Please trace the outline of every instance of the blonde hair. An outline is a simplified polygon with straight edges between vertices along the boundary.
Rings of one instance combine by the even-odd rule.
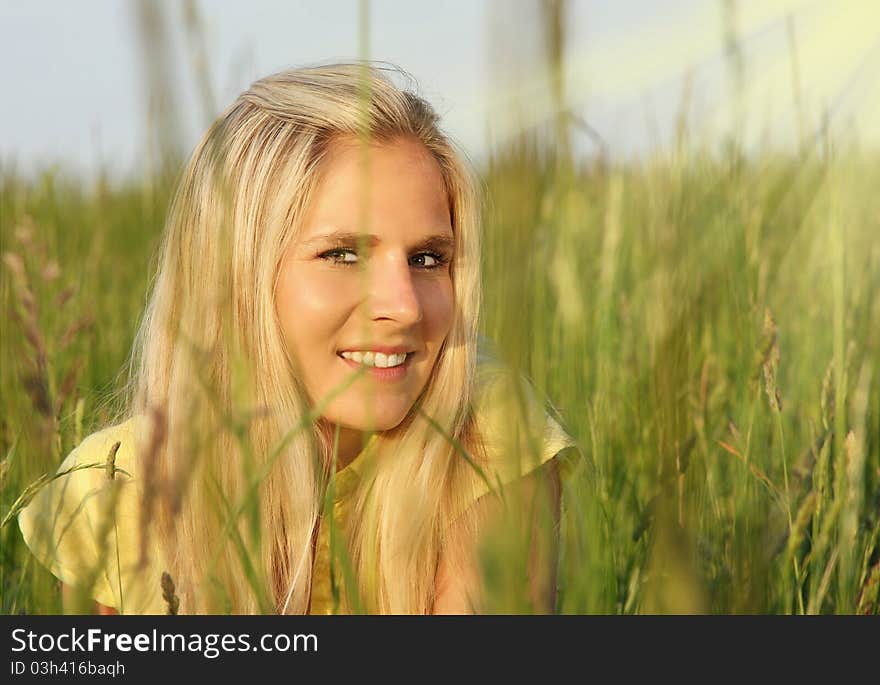
[[[476,455],[481,449],[468,407],[474,382],[480,294],[478,204],[474,182],[462,157],[438,127],[438,116],[424,100],[394,85],[383,68],[368,64],[342,64],[286,71],[258,80],[209,129],[185,168],[167,222],[154,289],[136,339],[128,414],[143,415],[159,407],[166,418],[166,438],[153,457],[156,472],[149,481],[166,485],[155,521],[166,561],[180,589],[182,611],[248,613],[267,611],[303,613],[308,610],[313,559],[313,539],[326,491],[333,438],[307,419],[311,409],[283,341],[275,311],[274,290],[282,254],[295,238],[330,144],[344,135],[383,143],[404,136],[417,138],[438,161],[448,196],[456,247],[451,268],[455,301],[454,322],[419,403],[397,428],[376,435],[375,450],[383,456],[355,493],[346,537],[363,609],[380,613],[427,613],[433,604],[435,572],[447,525],[468,499],[473,474],[449,438]]]

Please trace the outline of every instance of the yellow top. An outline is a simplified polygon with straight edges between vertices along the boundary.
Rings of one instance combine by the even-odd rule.
[[[144,541],[140,532],[151,527],[140,526],[141,493],[136,464],[137,445],[146,439],[147,421],[140,416],[90,435],[61,463],[58,473],[81,467],[55,479],[40,490],[19,516],[19,524],[25,541],[37,559],[65,584],[75,587],[92,587],[93,599],[126,614],[165,614],[166,608],[160,585],[162,565],[156,554],[144,554],[145,564],[140,565],[141,553],[159,548],[148,532]],[[474,409],[489,459],[488,481],[507,483],[552,458],[574,442],[527,389],[527,420],[515,419],[523,414],[516,410],[515,393],[501,375],[481,366]],[[322,525],[319,529],[314,569],[310,614],[329,614],[335,611],[331,585],[329,526]],[[366,450],[336,474],[334,516],[338,530],[342,530],[353,491],[360,477]],[[505,458],[513,444],[524,444],[522,428],[543,439],[537,462],[528,463],[520,458]],[[106,468],[84,466],[104,463],[112,445],[119,441],[115,467],[125,472],[116,474],[117,489],[110,488]],[[574,462],[562,460],[559,467],[563,479],[570,474]],[[475,497],[489,491],[485,484]],[[115,518],[105,515],[115,510]]]

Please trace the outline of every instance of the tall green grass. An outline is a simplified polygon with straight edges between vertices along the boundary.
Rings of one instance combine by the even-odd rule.
[[[486,222],[487,332],[552,398],[588,456],[587,470],[566,491],[567,514],[560,611],[829,612],[877,611],[876,586],[880,568],[880,424],[877,367],[880,360],[880,207],[871,189],[880,179],[880,157],[853,149],[834,157],[764,155],[751,158],[700,156],[658,158],[627,167],[565,171],[524,144],[493,159],[487,172],[488,195],[494,200]]]
[[[874,189],[880,184],[880,159],[852,149],[826,159],[808,156],[658,158],[633,166],[569,168],[525,141],[495,155],[484,172],[486,190],[484,331],[504,359],[525,370],[556,407],[586,456],[584,466],[566,486],[560,612],[708,611],[713,612],[876,612],[880,562],[880,395],[877,390],[880,370],[880,214]],[[24,486],[55,467],[80,438],[108,416],[107,398],[126,359],[142,307],[168,195],[137,188],[85,187],[50,174],[28,183],[6,170],[1,193],[4,273],[0,282],[4,322],[0,363],[3,394],[4,515]],[[45,612],[58,608],[57,590],[45,572],[34,566],[14,524],[2,529],[3,611]]]
[[[523,134],[494,151],[479,173],[485,189],[483,330],[506,362],[528,374],[541,394],[550,399],[585,457],[565,485],[557,610],[562,613],[879,613],[880,609],[880,230],[880,153],[822,139],[792,152],[745,153],[735,139],[720,153],[683,144],[634,163],[581,162],[570,157],[567,119],[561,117],[549,135]],[[30,181],[8,166],[0,169],[0,236],[4,258],[0,276],[0,387],[1,517],[30,482],[51,471],[92,427],[105,424],[146,298],[173,181],[171,171],[133,184],[90,183],[49,171]],[[32,560],[14,523],[0,529],[2,612],[50,613],[61,611],[59,585]],[[523,551],[499,539],[483,551],[490,611],[525,611],[516,577]],[[550,81],[556,83],[562,50],[551,51]]]

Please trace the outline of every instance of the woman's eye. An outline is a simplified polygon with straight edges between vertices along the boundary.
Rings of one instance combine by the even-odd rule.
[[[441,256],[428,253],[419,253],[413,257],[411,261],[417,266],[428,269],[441,266],[444,262]]]
[[[354,248],[334,248],[323,252],[318,255],[320,259],[328,261],[333,264],[346,265],[353,265],[360,262],[360,258],[357,252]],[[411,257],[409,261],[411,266],[426,270],[441,267],[447,260],[442,255],[428,252],[422,252]]]
[[[353,249],[336,248],[322,253],[318,257],[328,260],[335,263],[352,264],[357,262],[358,258],[356,253]]]

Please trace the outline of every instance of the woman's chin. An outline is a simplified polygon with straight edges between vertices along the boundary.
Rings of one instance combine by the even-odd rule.
[[[361,406],[348,411],[337,411],[325,412],[324,417],[325,419],[346,429],[364,432],[382,432],[392,430],[402,423],[408,412],[410,407],[375,407],[371,410],[365,406]]]

